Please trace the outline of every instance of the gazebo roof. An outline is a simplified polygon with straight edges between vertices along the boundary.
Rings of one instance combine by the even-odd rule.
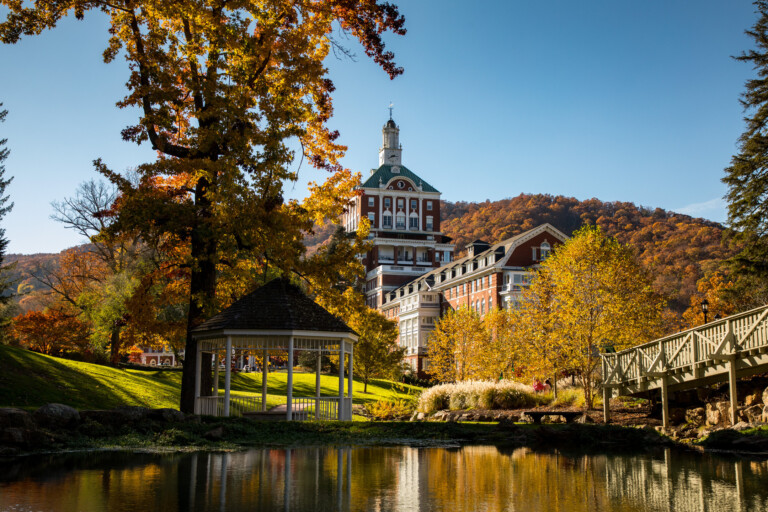
[[[277,278],[240,299],[227,308],[195,328],[192,332],[199,335],[219,331],[231,330],[252,331],[309,331],[346,333],[357,334],[339,318],[333,315],[304,294],[302,290],[285,278]]]

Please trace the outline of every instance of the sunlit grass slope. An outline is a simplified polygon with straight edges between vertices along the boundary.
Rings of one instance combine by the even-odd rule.
[[[80,409],[106,409],[125,405],[157,408],[166,407],[178,408],[181,372],[175,371],[149,371],[120,369],[52,357],[21,349],[0,345],[0,407],[17,407],[33,409],[50,402],[61,403]],[[383,380],[373,380],[369,382],[368,393],[363,394],[363,382],[354,381],[354,403],[362,403],[383,399],[406,398],[409,394],[417,395],[422,389]],[[261,373],[239,373],[232,376],[232,395],[261,394]],[[271,373],[268,379],[268,406],[276,405],[285,402],[287,373]],[[315,375],[311,373],[295,373],[294,378],[294,396],[314,396]],[[321,389],[324,396],[338,395],[338,381],[336,375],[321,375]],[[219,386],[223,394],[223,371]]]

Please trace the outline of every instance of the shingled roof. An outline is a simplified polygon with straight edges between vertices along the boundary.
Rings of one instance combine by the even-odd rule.
[[[380,182],[386,184],[394,178],[399,177],[405,178],[411,181],[417,186],[421,185],[423,192],[438,192],[435,188],[404,166],[400,165],[383,164],[362,184],[362,188],[379,188]],[[398,167],[398,173],[392,172],[392,167]]]
[[[330,313],[304,294],[302,290],[285,278],[277,278],[240,299],[227,308],[191,331],[196,334],[227,330],[302,331],[314,331],[348,333],[357,334],[340,319]]]

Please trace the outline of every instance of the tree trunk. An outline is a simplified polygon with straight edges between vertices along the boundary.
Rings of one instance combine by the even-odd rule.
[[[120,334],[121,326],[113,326],[110,335],[110,361],[112,365],[117,366],[119,362],[120,352]]]
[[[364,382],[364,394],[368,394],[367,393],[368,377],[367,376],[363,378]]]
[[[208,222],[212,216],[212,209],[210,201],[205,194],[208,188],[206,179],[200,179],[196,185],[195,196],[198,212],[196,224],[191,233],[191,249],[192,267],[190,283],[190,302],[182,379],[180,402],[180,411],[193,414],[195,402],[195,375],[197,348],[197,342],[191,335],[192,330],[203,322],[210,313],[209,306],[215,298],[216,286],[216,241],[210,232]],[[212,395],[211,353],[201,354],[201,396],[208,396]],[[230,364],[232,354],[224,354],[225,364]]]

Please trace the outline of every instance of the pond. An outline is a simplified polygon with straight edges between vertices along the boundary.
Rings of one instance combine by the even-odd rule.
[[[533,451],[526,448],[506,449],[493,446],[471,446],[456,448],[372,447],[305,447],[293,449],[255,449],[243,452],[164,454],[113,452],[58,454],[0,463],[0,510],[27,511],[243,511],[248,510],[337,511],[691,511],[768,510],[768,462],[726,458],[667,449],[653,454],[581,454]]]

